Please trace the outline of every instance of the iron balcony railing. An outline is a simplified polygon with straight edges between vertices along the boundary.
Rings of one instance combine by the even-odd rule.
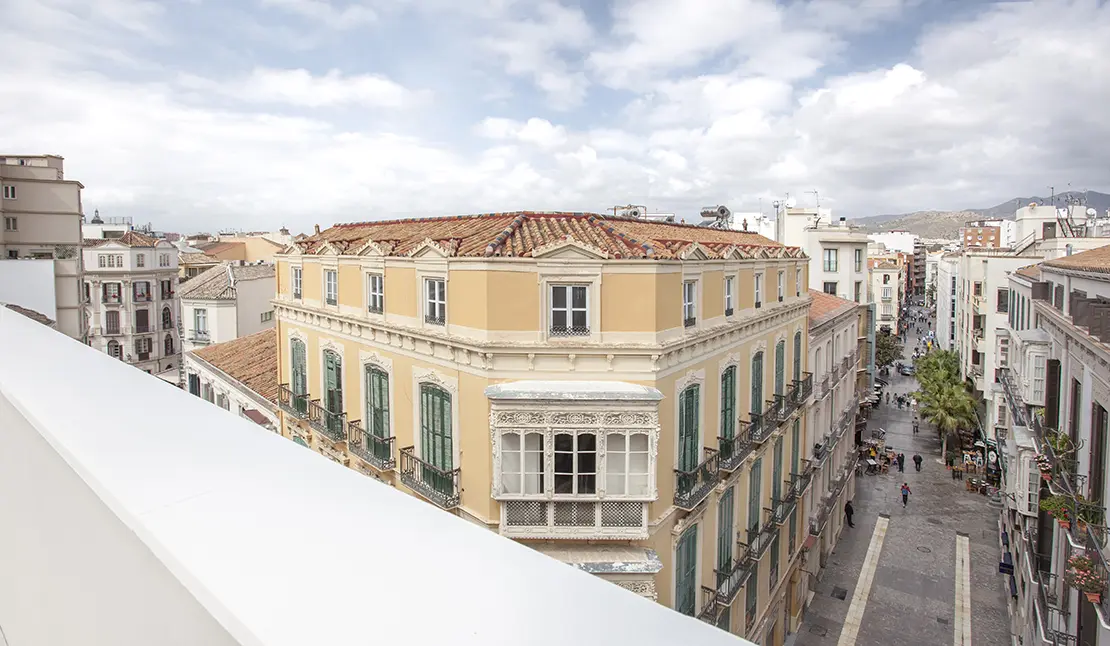
[[[309,394],[295,394],[288,384],[281,384],[279,387],[279,407],[286,412],[297,417],[303,418],[307,415]]]
[[[388,471],[395,468],[394,446],[396,437],[380,437],[368,431],[362,427],[359,420],[347,422],[349,448],[350,452],[354,454],[380,471]]]
[[[701,586],[701,605],[696,618],[708,624],[716,626],[720,620],[723,609],[717,601],[716,589],[705,586]]]
[[[123,334],[122,328],[118,326],[112,327],[104,327],[102,334],[105,336],[119,336]]]
[[[1102,544],[1104,541],[1099,539],[1093,526],[1087,526],[1085,540],[1086,538],[1085,550],[1089,558],[1096,563],[1096,567],[1101,567],[1103,579],[1110,577],[1110,566],[1102,550]],[[1110,623],[1110,596],[1104,592],[1100,597],[1100,602],[1094,606],[1100,615],[1100,619],[1103,624]]]
[[[675,469],[676,485],[674,504],[678,507],[685,510],[692,510],[707,497],[719,480],[719,453],[716,449],[706,448],[704,457],[702,462],[690,470]]]
[[[773,521],[771,514],[771,510],[764,508],[767,518],[763,524],[751,527],[747,531],[747,543],[752,560],[758,561],[767,551],[773,539],[778,531],[778,527]]]
[[[723,569],[715,570],[716,578],[716,602],[727,606],[731,604],[741,589],[748,581],[752,573],[754,563],[748,545],[741,541],[738,532],[736,556],[727,563]]]
[[[781,525],[786,522],[790,515],[796,507],[797,503],[797,496],[792,483],[789,483],[779,500],[772,500],[772,518],[776,525]]]
[[[446,470],[438,467],[415,456],[415,446],[400,448],[400,481],[406,486],[443,509],[452,509],[460,505],[460,469]]]
[[[828,442],[827,438],[822,438],[821,442],[815,444],[813,448],[813,454],[814,466],[817,467],[823,465],[824,461],[827,457],[828,453],[828,448],[827,446]]]
[[[796,388],[794,382],[788,382],[785,386],[785,394],[782,396],[785,402],[785,417],[789,417],[794,411],[798,409],[799,404],[795,395]]]
[[[804,372],[801,379],[794,381],[794,399],[797,406],[803,405],[813,392],[813,377],[812,373]]]
[[[733,471],[741,465],[743,461],[752,451],[754,447],[751,441],[749,429],[750,423],[743,420],[738,420],[738,428],[736,434],[731,438],[718,437],[719,468],[724,471]]]
[[[207,330],[190,330],[187,338],[191,341],[197,343],[206,343],[210,342],[210,332]]]
[[[309,401],[308,408],[308,417],[309,425],[332,440],[339,442],[347,440],[346,413],[330,411],[317,399]]]
[[[774,426],[766,421],[763,413],[758,413],[750,412],[749,429],[750,440],[755,444],[762,444],[774,430]]]
[[[814,512],[810,517],[809,533],[814,536],[819,536],[824,529],[830,516],[832,507],[837,498],[829,491],[826,498],[816,505]]]
[[[787,410],[786,398],[782,395],[774,395],[772,400],[766,401],[766,407],[763,413],[765,418],[765,423],[771,427],[769,432],[772,432],[788,419],[789,413]]]
[[[696,323],[696,317],[688,317],[684,319],[684,327],[693,327]]]

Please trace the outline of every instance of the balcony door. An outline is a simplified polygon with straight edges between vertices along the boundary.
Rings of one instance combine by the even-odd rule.
[[[421,460],[443,472],[453,471],[452,404],[450,394],[438,387],[430,384],[421,384],[420,389]],[[431,469],[422,469],[424,482],[441,492],[452,494],[452,481],[449,475],[440,474]]]
[[[139,309],[135,311],[135,332],[140,333],[149,331],[149,309]]]
[[[1096,503],[1103,503],[1104,495],[1106,460],[1106,434],[1108,430],[1108,412],[1100,403],[1093,403],[1092,408],[1092,415],[1090,439],[1089,470],[1089,492],[1088,499]]]
[[[782,490],[783,440],[781,436],[775,442],[773,458],[774,458],[773,469],[772,492],[772,499],[776,505],[781,500]]]
[[[120,313],[116,310],[110,310],[105,313],[105,332],[109,334],[118,334],[120,330]]]
[[[682,391],[679,398],[678,469],[685,472],[693,471],[698,465],[698,401],[701,388],[696,384],[688,387]]]
[[[793,352],[793,380],[796,382],[801,380],[802,350],[802,337],[801,332],[797,332],[794,337]]]
[[[169,307],[164,307],[161,314],[162,322],[162,327],[164,330],[168,330],[172,328],[172,315],[171,311]]]
[[[305,343],[299,339],[293,339],[291,343],[291,385],[294,396],[294,407],[303,416],[307,411],[307,365]]]
[[[675,610],[692,617],[696,614],[697,566],[697,524],[695,524],[682,534],[676,549],[676,581]]]
[[[342,423],[341,414],[343,410],[342,371],[341,359],[337,353],[328,350],[324,352],[325,376],[325,410],[330,414],[326,416],[326,423],[330,432],[337,433],[342,429],[338,428]]]
[[[757,352],[753,357],[751,367],[751,390],[750,411],[752,415],[758,415],[762,413],[763,399],[763,352]]]
[[[736,400],[736,366],[729,366],[723,372],[721,378],[721,437],[725,439],[733,439],[735,432],[736,416],[735,412]]]
[[[776,346],[775,355],[775,396],[782,396],[785,391],[785,341],[779,341]]]
[[[759,532],[760,526],[761,494],[761,466],[762,458],[758,458],[753,462],[749,476],[749,488],[748,492],[749,496],[748,517],[749,541],[749,547],[754,536]]]
[[[388,438],[390,433],[389,422],[389,386],[387,373],[376,367],[367,365],[366,370],[366,431],[372,436],[383,439]],[[387,459],[391,457],[388,443],[374,442],[366,448],[371,450],[375,456],[381,459]]]

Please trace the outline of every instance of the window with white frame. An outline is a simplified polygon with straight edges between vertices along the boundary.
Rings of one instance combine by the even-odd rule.
[[[882,293],[882,299],[892,299],[892,288],[888,286],[881,287]]]
[[[1036,515],[1039,510],[1039,493],[1041,485],[1039,468],[1030,460],[1024,460],[1028,476],[1026,493],[1027,505],[1026,513]]]
[[[999,367],[1008,367],[1009,351],[1009,339],[1001,336],[998,340],[999,345],[998,349]]]
[[[556,284],[550,286],[550,335],[555,336],[584,336],[590,334],[588,299],[589,294],[587,285],[576,285]]]
[[[823,270],[826,272],[838,272],[838,250],[834,248],[823,250]]]
[[[165,253],[161,253],[159,256],[159,267],[167,267],[171,266],[171,259],[169,254]]]
[[[799,268],[795,272],[795,280],[796,296],[799,297],[801,296],[803,278],[802,277],[803,270]]]
[[[557,495],[596,495],[598,470],[597,459],[597,435],[592,432],[558,432],[554,437],[553,472],[553,493]]]
[[[684,326],[689,327],[693,326],[696,322],[696,281],[689,280],[683,282],[683,316]]]
[[[367,274],[367,308],[370,313],[382,314],[384,310],[384,276],[381,274]]]
[[[271,311],[262,312],[260,316],[260,322],[264,323],[273,321],[273,310],[269,310]]]
[[[103,268],[107,267],[107,255],[103,254],[98,254],[98,268]]]
[[[302,268],[295,266],[291,268],[292,270],[291,280],[292,286],[293,298],[300,299],[302,296]]]
[[[329,305],[338,305],[338,274],[337,270],[324,270],[325,286],[325,302]]]
[[[208,329],[207,322],[207,313],[206,309],[196,308],[198,309],[194,309],[194,330],[199,333],[207,333]]]
[[[732,315],[734,310],[734,298],[733,294],[734,290],[734,276],[726,276],[724,288],[725,290],[725,315],[728,316]]]
[[[16,199],[17,197],[16,187],[13,185],[3,185],[3,199]]]
[[[521,434],[513,432],[502,434],[502,462],[501,489],[504,494],[513,494],[528,495],[545,493],[544,468],[543,432],[533,432]]]
[[[146,256],[142,253],[136,254],[136,267],[145,267]]]
[[[509,497],[581,496],[593,499],[612,496],[645,497],[651,495],[650,468],[650,446],[647,432],[610,432],[605,435],[606,450],[604,463],[597,460],[598,434],[591,430],[555,429],[553,437],[554,451],[549,462],[544,453],[545,432],[539,431],[506,431],[501,433],[501,453],[500,496]],[[597,486],[599,478],[605,482],[605,493],[601,495]]]
[[[756,308],[760,308],[762,304],[763,292],[763,273],[756,273],[754,276],[754,305]]]
[[[854,269],[856,273],[861,273],[863,265],[863,258],[864,254],[863,249],[857,248],[854,251]]]
[[[16,217],[9,216],[5,216],[4,221],[4,225],[5,231],[18,231],[18,222]]]
[[[785,292],[785,272],[779,270],[777,277],[778,301],[781,302],[784,300]]]
[[[121,300],[121,284],[114,282],[107,282],[102,284],[102,301],[109,303],[119,303]]]
[[[438,278],[429,278],[425,280],[425,322],[434,325],[444,325],[446,318],[446,280]]]
[[[1032,374],[1032,399],[1036,402],[1043,402],[1045,389],[1046,363],[1046,359],[1044,355],[1034,355],[1032,358],[1033,369]]]

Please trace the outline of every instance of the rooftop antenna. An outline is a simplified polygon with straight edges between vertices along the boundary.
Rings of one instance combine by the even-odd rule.
[[[820,207],[820,203],[818,190],[814,189],[816,190],[808,191],[806,192],[808,193],[812,193],[815,197],[816,207],[819,208]]]
[[[713,220],[705,225],[710,228],[719,229],[730,229],[731,213],[727,206],[719,205],[717,206],[711,206],[703,207],[700,212],[700,216],[705,220]]]

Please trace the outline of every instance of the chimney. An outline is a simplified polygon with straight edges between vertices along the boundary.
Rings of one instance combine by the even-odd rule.
[[[319,224],[315,224],[314,226],[315,234],[320,234],[320,228]]]

